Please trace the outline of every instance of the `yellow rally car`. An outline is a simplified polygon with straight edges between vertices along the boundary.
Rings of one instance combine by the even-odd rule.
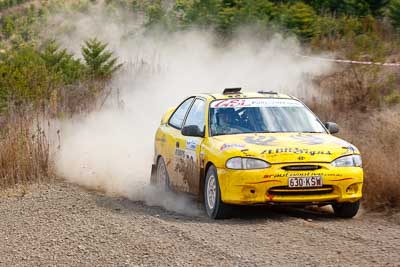
[[[347,218],[355,216],[359,208],[362,195],[363,173],[361,157],[358,149],[351,144],[331,135],[338,132],[337,124],[331,122],[323,123],[300,101],[294,97],[274,92],[241,93],[239,88],[228,88],[221,94],[201,94],[187,98],[178,107],[168,110],[162,119],[155,138],[155,154],[151,182],[164,188],[192,194],[203,200],[208,215],[212,218],[225,218],[234,205],[275,204],[326,205],[331,204],[337,216]]]

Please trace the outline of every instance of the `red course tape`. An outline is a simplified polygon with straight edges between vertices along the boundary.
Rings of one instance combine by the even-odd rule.
[[[345,60],[329,58],[316,57],[297,54],[297,56],[316,60],[333,62],[340,63],[356,64],[367,65],[389,66],[392,67],[400,67],[400,63],[389,63],[375,62],[363,61]]]

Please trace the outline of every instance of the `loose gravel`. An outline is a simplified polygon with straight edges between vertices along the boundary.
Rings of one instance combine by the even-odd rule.
[[[228,220],[216,221],[209,220],[205,214],[196,217],[173,213],[157,207],[149,207],[140,202],[133,202],[124,198],[110,197],[98,192],[85,190],[75,185],[57,181],[50,184],[30,187],[24,194],[0,195],[0,266],[196,266],[400,266],[400,224],[396,216],[389,217],[378,214],[365,213],[351,220],[336,219],[328,212],[288,209],[254,208],[242,210],[239,216]]]

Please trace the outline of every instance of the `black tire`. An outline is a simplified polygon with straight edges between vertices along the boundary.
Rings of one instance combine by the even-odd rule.
[[[223,203],[221,199],[221,193],[219,185],[217,172],[214,166],[210,166],[207,172],[204,187],[204,205],[207,213],[210,218],[215,219],[223,219],[229,217],[231,213],[231,207],[228,205]],[[209,200],[209,186],[213,192],[212,188],[214,188],[215,195],[214,196],[214,203],[212,203],[213,196]]]
[[[155,170],[155,174],[153,175],[152,184],[157,187],[164,190],[169,190],[169,177],[165,163],[162,157],[160,157],[157,161],[156,169]]]
[[[334,212],[335,216],[342,218],[346,218],[349,219],[354,217],[357,213],[359,209],[360,205],[360,201],[356,201],[358,202],[350,203],[340,203],[334,204],[332,205]]]

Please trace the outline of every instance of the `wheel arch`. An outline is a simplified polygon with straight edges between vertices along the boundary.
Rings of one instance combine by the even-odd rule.
[[[206,174],[207,174],[208,170],[211,166],[213,166],[215,167],[214,163],[210,161],[208,161],[204,168],[201,169],[200,174],[199,190],[198,199],[199,201],[203,201],[204,199],[204,190]]]
[[[162,155],[158,154],[154,157],[154,164],[157,164],[160,159],[161,157],[162,159]]]
[[[151,184],[154,184],[156,180],[155,181],[156,177],[157,167],[158,161],[163,157],[159,154],[155,156],[154,159],[151,169],[151,173],[150,180]]]

